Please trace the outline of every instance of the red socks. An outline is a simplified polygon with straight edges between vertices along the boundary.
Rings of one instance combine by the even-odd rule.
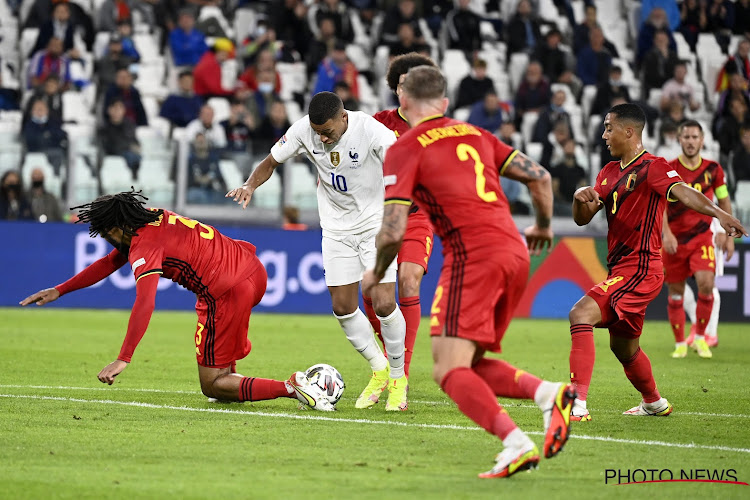
[[[595,350],[593,334],[593,325],[579,324],[570,326],[572,344],[569,358],[571,382],[575,384],[578,392],[578,399],[586,400],[588,391],[592,376],[595,359]]]
[[[522,370],[517,369],[508,363],[502,360],[484,357],[472,367],[473,371],[479,375],[488,385],[496,396],[517,399],[534,399],[535,392],[542,381],[538,378]]]
[[[709,295],[705,295],[698,293],[696,308],[696,335],[704,335],[706,327],[710,319],[714,301],[713,292]]]
[[[470,368],[464,367],[451,369],[441,381],[441,388],[458,406],[459,410],[488,432],[497,436],[502,440],[517,427],[505,410],[498,403],[495,395],[481,377]]]
[[[408,378],[409,374],[409,369],[418,330],[421,318],[421,309],[419,295],[412,297],[399,298],[400,308],[405,319],[406,325],[405,348],[405,373]]]
[[[639,347],[637,352],[627,361],[622,363],[626,375],[634,387],[642,394],[643,400],[647,403],[651,403],[660,399],[660,395],[656,387],[656,384],[652,374],[652,370],[650,361],[647,355]]]
[[[256,401],[273,399],[281,397],[295,397],[288,392],[285,383],[281,381],[251,377],[243,377],[239,386],[239,401]]]
[[[363,295],[363,300],[365,312],[368,319],[383,348],[384,353],[387,357],[387,355],[383,338],[381,332],[381,328],[380,321],[377,316],[375,312],[373,307],[371,298]]]
[[[671,296],[668,299],[668,318],[670,322],[676,342],[685,342],[685,326],[686,318],[683,306],[683,301],[682,297],[678,300],[674,300]],[[713,296],[710,297],[713,301]]]

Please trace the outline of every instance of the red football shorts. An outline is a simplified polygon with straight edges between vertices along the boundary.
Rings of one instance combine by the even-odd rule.
[[[631,270],[613,271],[608,279],[594,286],[586,294],[595,300],[599,306],[602,317],[601,321],[596,327],[608,328],[611,334],[622,337],[634,338],[641,336],[646,308],[658,294],[663,286],[663,274],[635,274],[635,269]]]
[[[434,241],[433,230],[428,218],[420,212],[410,214],[407,221],[407,226],[402,245],[398,252],[397,263],[399,265],[403,262],[408,262],[420,265],[424,270],[426,275],[428,268],[428,263],[431,253]]]
[[[201,366],[216,368],[225,368],[233,365],[235,361],[244,358],[251,351],[251,343],[248,337],[248,329],[252,308],[260,302],[265,292],[267,283],[267,273],[263,266],[259,266],[255,272],[231,288],[217,299],[199,297],[196,306],[198,321],[195,337],[197,363]]]
[[[446,336],[458,337],[474,341],[485,350],[501,352],[501,341],[525,289],[529,271],[529,254],[498,254],[493,256],[468,262],[446,261],[443,266],[431,309],[431,336],[441,336],[444,331]]]
[[[683,245],[678,245],[677,250],[675,254],[669,254],[662,248],[662,258],[664,266],[665,280],[668,283],[673,283],[682,282],[694,275],[698,271],[708,271],[715,273],[716,269],[715,254],[713,243],[713,236],[711,232],[707,231]]]

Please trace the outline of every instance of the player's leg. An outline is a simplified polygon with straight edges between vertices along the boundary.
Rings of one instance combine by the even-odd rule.
[[[387,350],[381,333],[381,325],[373,306],[372,298],[363,294],[362,297],[366,316],[372,327],[384,350]]]
[[[713,271],[701,270],[695,272],[695,278],[698,290],[698,294],[696,308],[696,335],[693,343],[693,347],[701,358],[711,358],[712,354],[705,338],[705,331],[711,317],[714,301],[714,296],[713,292],[715,279]]]
[[[721,302],[721,297],[718,288],[714,285],[713,291],[714,301],[711,316],[705,332],[706,342],[711,349],[718,345],[718,325]]]
[[[684,295],[686,287],[684,280],[677,282],[667,282],[668,292],[668,316],[675,340],[675,349],[672,354],[672,358],[685,358],[687,354],[687,344],[685,340],[685,322],[686,318],[684,306]]]
[[[569,357],[570,376],[578,395],[575,401],[570,420],[579,421],[590,421],[591,417],[587,407],[587,399],[589,387],[592,377],[595,360],[595,350],[593,332],[593,326],[601,324],[603,315],[600,304],[589,295],[585,295],[574,305],[569,314],[571,341],[571,349]]]
[[[650,360],[644,351],[640,348],[638,336],[640,332],[633,332],[630,326],[625,326],[619,321],[617,326],[610,329],[610,348],[622,365],[626,375],[630,382],[642,394],[642,400],[639,405],[625,412],[624,415],[653,416],[665,416],[671,413],[673,408],[669,402],[659,394],[653,375]],[[640,321],[642,328],[642,317]]]
[[[683,297],[683,306],[688,319],[691,323],[690,332],[686,340],[687,345],[689,346],[694,342],[696,323],[696,308],[697,304],[694,292],[690,286],[685,286]]]
[[[425,272],[423,267],[412,262],[400,262],[398,269],[398,283],[399,305],[406,322],[405,345],[405,374],[409,377],[409,370],[421,318],[420,288],[422,279]]]
[[[405,319],[395,300],[395,272],[392,273],[393,282],[382,282],[374,287],[372,293],[373,305],[380,321],[383,340],[385,344],[389,366],[388,395],[386,406],[386,411],[402,411],[408,408],[407,394],[408,390],[408,380],[405,374],[405,356],[404,347],[406,327]],[[387,272],[385,280],[389,279]]]

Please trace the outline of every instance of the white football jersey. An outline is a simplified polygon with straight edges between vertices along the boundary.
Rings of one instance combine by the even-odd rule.
[[[323,233],[329,236],[355,234],[381,227],[383,214],[384,188],[382,167],[387,148],[396,141],[395,133],[364,112],[348,111],[348,128],[338,141],[330,146],[323,143],[311,126],[307,115],[295,122],[286,133],[271,149],[271,155],[277,162],[282,163],[299,154],[305,153],[318,170],[317,200]]]

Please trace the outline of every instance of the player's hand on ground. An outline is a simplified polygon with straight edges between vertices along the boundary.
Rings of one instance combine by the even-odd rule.
[[[663,234],[663,247],[666,252],[671,255],[675,254],[677,250],[678,244],[677,239],[672,232]]]
[[[243,185],[228,192],[224,197],[231,198],[245,209],[247,207],[251,200],[254,191],[255,190],[247,186]]]
[[[724,212],[718,218],[719,222],[726,232],[728,238],[739,238],[744,236],[748,236],[748,233],[739,220],[731,215]]]
[[[574,194],[574,199],[582,203],[586,203],[593,202],[599,204],[601,203],[598,192],[591,186],[586,186],[578,189]]]
[[[22,300],[22,301],[18,303],[22,306],[26,306],[35,302],[37,306],[41,306],[54,301],[59,298],[60,294],[58,290],[54,288],[49,288],[37,292]]]
[[[112,385],[116,376],[120,374],[128,365],[128,363],[124,361],[118,359],[109,364],[102,369],[99,373],[98,378],[102,383],[106,383]]]
[[[531,255],[540,255],[546,246],[548,251],[551,250],[553,235],[551,228],[540,228],[536,225],[528,227],[524,231],[524,233],[529,251]]]
[[[365,270],[361,284],[362,294],[365,296],[371,296],[372,288],[379,283],[379,280],[372,269]]]

